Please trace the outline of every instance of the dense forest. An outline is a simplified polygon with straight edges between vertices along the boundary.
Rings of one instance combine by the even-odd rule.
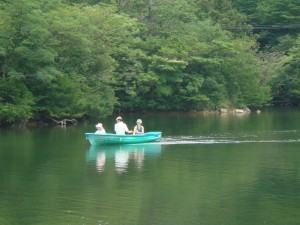
[[[25,124],[29,121],[40,121],[47,122],[65,119],[88,120],[92,118],[104,118],[116,112],[125,111],[161,111],[216,110],[222,108],[257,108],[270,105],[300,105],[300,0],[115,0],[0,0],[0,126],[15,124]]]

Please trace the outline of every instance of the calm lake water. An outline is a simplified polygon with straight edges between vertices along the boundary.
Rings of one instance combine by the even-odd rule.
[[[134,145],[91,147],[84,137],[84,132],[93,132],[95,122],[102,122],[109,133],[113,130],[114,118],[94,122],[93,124],[62,128],[58,127],[44,128],[0,129],[0,224],[6,225],[105,225],[218,225],[300,225],[300,109],[283,108],[274,110],[265,110],[260,114],[252,113],[248,115],[226,115],[164,114],[135,116],[123,115],[125,122],[132,128],[138,116],[143,120],[146,131],[163,131],[163,136],[160,142]]]

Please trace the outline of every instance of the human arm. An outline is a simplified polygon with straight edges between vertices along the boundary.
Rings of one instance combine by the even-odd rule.
[[[144,133],[144,126],[141,126],[142,130],[141,134],[142,133]]]
[[[127,125],[125,123],[125,129],[126,133],[133,133],[133,131],[128,129]]]
[[[137,128],[137,124],[134,128],[133,132],[134,134],[138,133]]]

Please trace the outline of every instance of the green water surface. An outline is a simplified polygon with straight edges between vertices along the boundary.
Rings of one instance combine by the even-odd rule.
[[[142,118],[146,131],[163,131],[163,137],[159,142],[147,144],[91,147],[85,139],[84,132],[94,132],[94,124],[102,122],[107,132],[113,132],[114,117],[87,125],[80,125],[72,127],[14,128],[0,130],[0,224],[7,225],[97,225],[101,224],[122,225],[245,225],[271,224],[276,225],[300,225],[300,109],[283,108],[274,110],[265,110],[260,114],[252,113],[248,115],[207,115],[176,113],[148,115],[122,115],[129,127],[133,127],[137,118]]]

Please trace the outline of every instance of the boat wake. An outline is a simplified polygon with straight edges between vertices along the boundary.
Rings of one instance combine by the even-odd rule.
[[[159,143],[164,145],[179,144],[228,144],[251,143],[287,143],[300,142],[300,137],[299,132],[294,130],[290,131],[262,131],[256,134],[247,134],[243,133],[238,135],[228,134],[222,135],[200,136],[167,136],[162,138]]]

